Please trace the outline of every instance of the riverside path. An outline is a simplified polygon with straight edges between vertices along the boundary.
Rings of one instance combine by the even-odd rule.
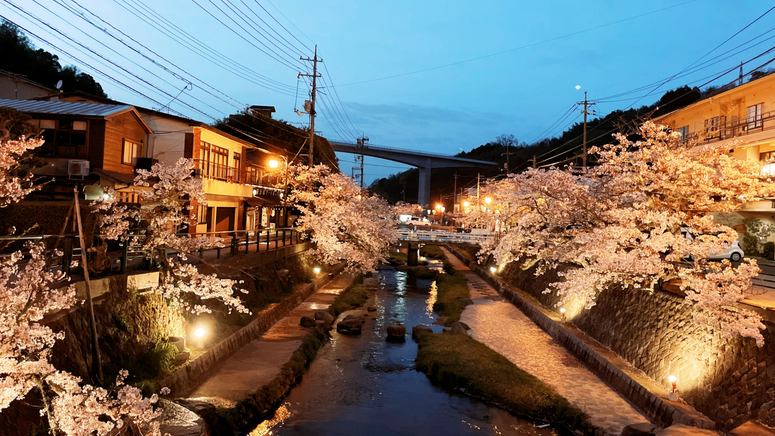
[[[505,357],[521,369],[533,375],[550,386],[574,405],[588,414],[592,423],[610,435],[619,435],[626,425],[649,421],[601,380],[518,309],[501,298],[497,291],[488,284],[445,248],[440,247],[454,268],[466,277],[474,304],[468,305],[462,314],[461,321],[471,327],[470,335]]]
[[[300,325],[301,316],[313,316],[315,311],[326,310],[354,279],[354,274],[343,273],[327,284],[272,326],[264,335],[245,346],[224,362],[214,374],[191,393],[188,398],[210,402],[218,406],[229,406],[242,399],[247,395],[257,391],[270,382],[279,374],[282,366],[291,359],[292,355],[299,347],[311,330]]]

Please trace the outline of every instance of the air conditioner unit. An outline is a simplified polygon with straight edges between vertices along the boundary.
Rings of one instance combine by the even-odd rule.
[[[90,165],[88,160],[68,160],[68,177],[72,179],[79,179],[83,180],[89,173],[89,169]]]

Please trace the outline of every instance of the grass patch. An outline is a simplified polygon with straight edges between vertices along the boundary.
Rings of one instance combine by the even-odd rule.
[[[469,303],[463,299],[470,298],[470,292],[465,277],[460,273],[453,270],[451,274],[438,274],[436,282],[438,290],[438,298],[432,309],[440,315],[447,317],[446,325],[448,326],[457,321],[458,321],[462,312]]]
[[[449,245],[453,247],[469,262],[473,261],[478,263],[477,254],[480,250],[480,246],[475,244],[461,243],[450,243]]]
[[[355,279],[335,300],[327,310],[335,317],[346,311],[363,305],[369,297],[369,292],[362,284],[365,277],[363,274],[359,274]]]
[[[396,263],[405,264],[408,262],[408,257],[406,253],[394,251],[395,250],[391,250],[390,254],[390,258],[394,260]]]
[[[432,381],[450,389],[461,389],[467,394],[503,408],[515,414],[539,421],[545,421],[560,424],[572,430],[578,430],[587,435],[594,435],[595,428],[589,422],[587,415],[574,406],[548,386],[535,377],[520,369],[504,357],[484,345],[465,335],[424,334],[419,340],[419,349],[415,364],[417,370],[426,374]]]
[[[444,254],[439,246],[435,245],[425,245],[420,248],[420,255],[436,259],[440,259],[444,258]]]

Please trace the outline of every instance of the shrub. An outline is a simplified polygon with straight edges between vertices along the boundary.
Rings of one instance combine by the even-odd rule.
[[[775,260],[775,242],[767,242],[763,245],[762,256],[769,260]]]

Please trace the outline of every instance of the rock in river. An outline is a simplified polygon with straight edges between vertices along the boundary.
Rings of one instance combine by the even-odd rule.
[[[405,341],[406,328],[400,324],[392,324],[387,327],[387,340],[390,341],[402,342]]]
[[[325,321],[323,322],[327,325],[332,325],[335,319],[333,315],[326,311],[316,311],[314,315],[315,320]]]
[[[314,327],[317,325],[316,320],[308,316],[302,316],[300,321],[300,325],[304,327]]]
[[[412,328],[412,339],[416,339],[423,334],[428,333],[433,334],[433,331],[431,327],[423,324],[419,324],[421,325],[417,325]]]
[[[344,319],[337,324],[337,331],[341,333],[357,334],[361,334],[362,322],[361,317],[353,315],[347,315]]]

